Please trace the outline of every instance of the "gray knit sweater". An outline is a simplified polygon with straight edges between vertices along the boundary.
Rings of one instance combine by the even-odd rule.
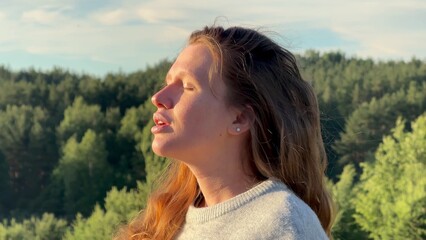
[[[197,208],[190,206],[187,213],[186,220],[182,230],[177,237],[178,240],[242,240],[303,239],[328,239],[317,217],[310,207],[300,199],[284,184],[279,181],[270,179],[265,181],[251,189],[226,201],[210,207],[201,208]]]

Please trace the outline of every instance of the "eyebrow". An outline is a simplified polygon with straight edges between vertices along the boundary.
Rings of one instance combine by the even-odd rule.
[[[194,81],[196,81],[196,79],[194,75],[190,72],[185,70],[176,70],[178,71],[176,75],[175,73],[175,77],[179,78],[183,78],[185,75],[185,77],[188,76]],[[170,73],[169,72],[166,76],[165,81],[166,85],[172,77]]]

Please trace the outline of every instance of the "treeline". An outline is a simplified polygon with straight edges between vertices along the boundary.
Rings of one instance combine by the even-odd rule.
[[[48,71],[37,71],[33,69],[15,72],[0,66],[0,218],[4,219],[0,226],[0,239],[66,239],[109,239],[118,226],[132,218],[143,207],[154,180],[168,162],[152,154],[150,147],[153,106],[149,97],[160,88],[171,62],[164,60],[155,66],[131,74],[111,73],[100,79],[87,74],[77,74],[58,68]],[[323,136],[329,159],[328,176],[338,208],[338,212],[334,233],[335,239],[391,238],[396,239],[421,239],[426,237],[426,168],[426,62],[420,60],[375,62],[369,59],[349,58],[339,51],[322,54],[315,51],[309,51],[298,57],[302,74],[313,86],[318,96],[322,117]]]

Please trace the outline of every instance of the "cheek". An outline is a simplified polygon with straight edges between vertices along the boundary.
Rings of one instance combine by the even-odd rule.
[[[181,122],[184,128],[189,128],[195,130],[201,128],[208,120],[208,111],[206,105],[205,105],[201,103],[203,102],[200,101],[196,102],[191,102],[193,103],[187,105],[182,109],[181,110],[182,122]]]
[[[218,103],[214,99],[206,98],[199,98],[195,100],[183,105],[180,112],[181,114],[181,123],[183,128],[192,134],[204,135],[212,129],[216,128],[218,117],[221,114],[218,111]]]

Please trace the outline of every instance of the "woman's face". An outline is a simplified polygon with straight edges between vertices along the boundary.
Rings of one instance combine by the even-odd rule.
[[[152,146],[153,151],[159,155],[185,161],[195,160],[219,150],[226,143],[226,139],[229,135],[227,130],[233,121],[233,116],[230,109],[225,102],[226,86],[215,71],[212,75],[211,83],[209,80],[209,72],[214,61],[211,53],[205,45],[201,44],[192,44],[182,51],[169,71],[166,78],[166,86],[164,87],[152,97],[152,102],[158,108],[153,117],[155,122],[155,126],[151,130],[154,135]]]

